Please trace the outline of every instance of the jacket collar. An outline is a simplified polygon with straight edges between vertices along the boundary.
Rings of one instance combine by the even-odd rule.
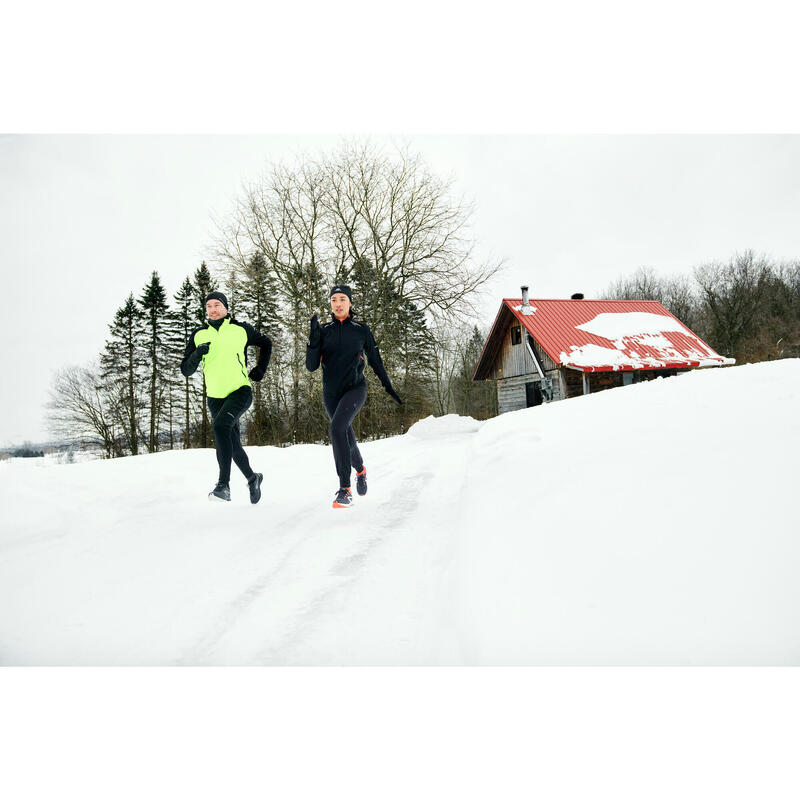
[[[206,326],[212,328],[218,331],[224,326],[227,321],[229,324],[232,319],[231,314],[229,313],[221,320],[207,320]],[[218,325],[213,323],[217,323],[218,321]]]

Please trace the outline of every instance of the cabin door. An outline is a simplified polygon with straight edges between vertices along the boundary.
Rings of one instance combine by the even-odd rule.
[[[543,400],[541,388],[539,380],[534,382],[530,382],[525,384],[526,392],[526,407],[536,406],[542,404]]]

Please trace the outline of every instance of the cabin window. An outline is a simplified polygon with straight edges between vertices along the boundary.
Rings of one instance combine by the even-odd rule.
[[[512,345],[516,345],[521,344],[521,330],[520,326],[516,326],[511,329],[511,341]]]

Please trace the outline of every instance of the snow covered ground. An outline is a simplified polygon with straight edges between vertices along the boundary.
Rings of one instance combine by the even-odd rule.
[[[330,449],[312,444],[287,448],[247,448],[254,468],[265,473],[264,499],[251,507],[244,480],[234,469],[231,504],[207,502],[216,467],[213,451],[175,451],[115,460],[58,465],[41,459],[18,459],[0,464],[0,665],[284,664],[719,665],[800,664],[800,529],[795,508],[800,444],[800,360],[695,372],[504,415],[484,423],[457,416],[422,420],[405,435],[362,445],[371,488],[352,510],[334,511],[329,507],[337,484]]]

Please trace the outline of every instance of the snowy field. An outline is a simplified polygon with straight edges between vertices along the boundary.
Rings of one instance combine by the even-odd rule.
[[[800,361],[792,360],[691,373],[507,414],[484,423],[457,416],[422,420],[404,436],[363,444],[370,492],[349,511],[329,508],[337,485],[330,448],[310,444],[288,448],[247,448],[254,468],[265,474],[264,497],[256,507],[249,504],[245,480],[233,467],[232,504],[206,501],[217,474],[213,450],[180,451],[62,465],[36,458],[0,462],[0,665],[800,665],[800,531],[796,509],[800,439]]]

